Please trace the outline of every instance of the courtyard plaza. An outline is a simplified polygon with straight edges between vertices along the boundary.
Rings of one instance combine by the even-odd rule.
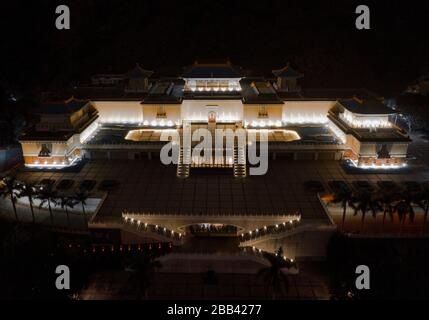
[[[43,172],[27,172],[18,174],[18,178],[37,183],[44,179],[52,179],[57,182],[63,179],[73,179],[78,183],[84,180],[94,180],[98,182],[107,179],[117,180],[120,184],[116,189],[109,192],[97,214],[101,217],[112,216],[121,217],[122,211],[165,214],[171,213],[184,214],[211,214],[224,213],[269,215],[276,214],[295,214],[298,210],[305,219],[324,219],[323,209],[315,194],[304,192],[303,181],[314,178],[328,168],[315,162],[301,163],[277,161],[270,161],[268,174],[261,176],[249,176],[244,179],[235,179],[230,172],[212,170],[200,171],[185,179],[176,178],[176,166],[165,166],[157,159],[152,160],[112,160],[106,161],[98,160],[89,162],[77,173]],[[340,178],[333,172],[327,175],[325,179]]]
[[[192,173],[188,179],[176,178],[176,166],[166,166],[160,163],[159,159],[146,160],[92,160],[85,164],[79,172],[52,172],[46,171],[18,172],[18,179],[38,183],[44,179],[53,179],[56,184],[63,179],[73,179],[76,184],[84,180],[93,180],[97,182],[108,179],[119,181],[118,187],[106,193],[94,188],[89,197],[102,199],[95,218],[121,217],[123,212],[186,215],[237,214],[245,216],[259,215],[300,214],[303,221],[315,221],[330,224],[332,219],[326,214],[326,208],[337,225],[341,225],[342,217],[342,209],[336,206],[321,203],[317,192],[306,190],[305,181],[320,181],[326,191],[320,193],[331,193],[329,182],[335,180],[342,180],[351,186],[354,181],[367,181],[376,187],[377,181],[390,180],[400,185],[403,181],[429,181],[429,172],[416,162],[415,168],[411,164],[409,172],[397,173],[386,171],[386,173],[362,173],[350,174],[345,172],[338,161],[330,160],[308,161],[270,160],[268,174],[260,176],[248,176],[243,179],[235,179],[228,170],[220,171],[208,169]],[[344,232],[397,232],[400,225],[395,216],[392,222],[388,217],[382,225],[383,214],[379,213],[374,220],[370,212],[366,215],[364,228],[361,227],[361,214],[353,215],[353,209],[348,208]],[[414,224],[408,221],[400,228],[403,233],[413,233],[421,228],[422,213],[417,210]],[[30,210],[27,206],[18,205],[18,215],[29,222],[31,218]],[[71,216],[75,227],[81,227],[83,222],[78,205]],[[14,218],[8,199],[1,199],[2,214]],[[59,225],[66,226],[67,222],[63,210],[57,206],[55,217]],[[49,212],[36,208],[36,220],[43,216],[43,221],[49,223]]]

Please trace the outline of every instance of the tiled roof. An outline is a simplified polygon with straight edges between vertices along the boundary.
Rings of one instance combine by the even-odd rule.
[[[374,98],[363,98],[361,99],[355,97],[351,99],[342,99],[338,102],[346,109],[351,112],[359,114],[394,114],[395,111],[389,108],[380,101]]]
[[[84,100],[76,99],[72,97],[69,99],[64,101],[48,102],[43,103],[37,112],[37,113],[42,114],[70,114],[75,112],[79,110],[83,107],[89,102],[88,100]]]
[[[284,102],[278,97],[276,92],[270,83],[264,79],[258,78],[246,78],[241,80],[240,80],[242,99],[244,103],[280,104]]]
[[[184,81],[179,79],[173,79],[171,80],[166,80],[160,81],[154,84],[151,88],[147,96],[143,100],[143,104],[150,103],[181,103],[183,93]]]
[[[184,78],[241,78],[242,76],[241,71],[237,68],[231,65],[229,61],[225,63],[199,63],[197,62],[190,66],[186,68],[182,76]]]
[[[284,67],[280,69],[274,70],[272,70],[272,72],[276,77],[289,78],[299,78],[303,76],[303,75],[291,67],[289,63],[286,63],[288,64]]]
[[[373,97],[377,97],[377,95],[363,88],[328,88],[330,89],[324,88],[305,88],[299,93],[303,98],[316,99],[329,99],[334,100],[343,99],[347,99],[355,97],[367,97],[371,96]]]
[[[146,69],[141,68],[139,64],[135,64],[137,65],[125,75],[127,76],[125,77],[133,79],[143,78],[147,78],[151,77],[154,72],[149,70],[144,70]]]

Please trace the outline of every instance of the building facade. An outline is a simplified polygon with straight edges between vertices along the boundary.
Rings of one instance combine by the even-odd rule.
[[[349,159],[354,166],[365,168],[397,168],[407,165],[407,150],[410,140],[406,133],[388,120],[396,112],[384,105],[382,99],[366,90],[314,90],[301,88],[299,81],[304,76],[287,64],[283,69],[273,70],[271,77],[250,77],[228,61],[224,63],[208,63],[196,62],[185,69],[182,75],[174,78],[152,78],[154,73],[138,66],[124,75],[97,75],[93,77],[91,85],[78,87],[65,94],[73,97],[59,102],[46,101],[42,103],[40,110],[41,121],[36,127],[28,130],[20,139],[26,166],[37,168],[60,168],[69,166],[83,158],[98,159],[137,159],[159,157],[160,148],[168,141],[160,141],[161,133],[169,131],[182,132],[185,124],[191,125],[193,129],[204,128],[211,130],[218,128],[236,130],[240,128],[249,131],[264,132],[268,133],[269,153],[272,158],[286,158],[298,160]],[[187,150],[181,149],[179,156],[178,176],[188,176],[190,168],[199,166],[212,167],[222,166],[236,169],[238,152],[233,152],[233,158],[213,159],[209,163],[191,162],[188,168],[180,168]]]

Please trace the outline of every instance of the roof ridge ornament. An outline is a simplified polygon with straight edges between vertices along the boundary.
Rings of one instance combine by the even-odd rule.
[[[272,70],[272,72],[276,77],[293,78],[300,78],[304,76],[303,74],[295,70],[291,65],[289,61],[288,61],[285,66],[279,69],[276,69]]]
[[[357,97],[357,95],[355,95],[354,94],[353,99],[359,103],[359,104],[363,104],[364,100],[361,98]]]

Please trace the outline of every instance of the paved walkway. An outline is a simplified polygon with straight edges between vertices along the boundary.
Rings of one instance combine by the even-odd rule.
[[[232,174],[216,175],[201,173],[192,175],[187,179],[179,179],[175,177],[176,171],[175,166],[164,166],[157,160],[128,160],[90,161],[77,173],[35,172],[20,172],[18,178],[33,182],[39,182],[43,179],[54,179],[57,183],[62,179],[74,179],[76,185],[87,178],[99,182],[105,179],[113,179],[119,181],[119,187],[109,193],[99,212],[99,216],[112,217],[120,217],[123,211],[136,212],[170,213],[187,214],[236,213],[245,215],[258,214],[290,214],[301,213],[303,221],[308,220],[329,221],[315,193],[305,189],[304,181],[317,180],[329,191],[328,182],[334,180],[342,180],[350,184],[358,179],[368,181],[374,185],[381,180],[391,180],[399,183],[403,181],[429,181],[429,171],[421,167],[408,173],[356,174],[346,174],[338,161],[304,161],[270,160],[268,173],[263,176],[250,176],[244,179],[235,179]],[[7,210],[2,202],[8,203],[8,199],[1,199],[0,204],[3,208],[3,212],[13,218],[13,211]],[[46,220],[47,212],[38,214],[37,220]],[[29,215],[29,209],[22,208],[20,214]],[[101,196],[96,185],[93,196]],[[58,217],[64,215],[59,212]]]
[[[319,162],[303,163],[271,161],[268,175],[249,177],[245,179],[235,179],[232,174],[218,175],[199,173],[191,176],[187,179],[180,179],[176,177],[176,166],[164,166],[157,159],[151,160],[125,160],[91,161],[78,173],[30,172],[20,174],[21,178],[36,181],[44,179],[53,179],[57,181],[64,179],[73,179],[78,182],[88,178],[99,182],[105,179],[114,179],[120,181],[119,189],[110,192],[100,212],[104,216],[120,216],[124,209],[130,212],[141,212],[206,214],[215,213],[267,214],[293,214],[299,211],[305,219],[327,219],[315,194],[305,192],[302,185],[305,180],[316,178],[321,173],[327,171],[324,164]],[[333,166],[338,165],[332,161]]]
[[[182,247],[179,248],[179,252],[194,253],[229,253],[240,252],[241,250],[239,247],[239,239],[236,237],[197,237],[190,235],[186,235],[184,239],[184,243]]]
[[[272,299],[272,295],[267,289],[262,280],[254,275],[232,274],[218,274],[218,285],[204,285],[204,274],[170,274],[159,272],[152,277],[152,285],[148,291],[148,299],[164,299],[168,300],[193,299],[201,300],[208,299]],[[303,263],[300,267],[300,274],[289,276],[290,282],[290,289],[282,299],[303,299],[307,300],[324,299],[329,299],[328,279],[323,271],[324,267],[319,263]],[[133,290],[129,275],[123,271],[106,271],[95,274],[91,279],[87,289],[83,290],[80,295],[80,299],[94,299],[98,300],[111,299],[137,299],[136,294]]]

